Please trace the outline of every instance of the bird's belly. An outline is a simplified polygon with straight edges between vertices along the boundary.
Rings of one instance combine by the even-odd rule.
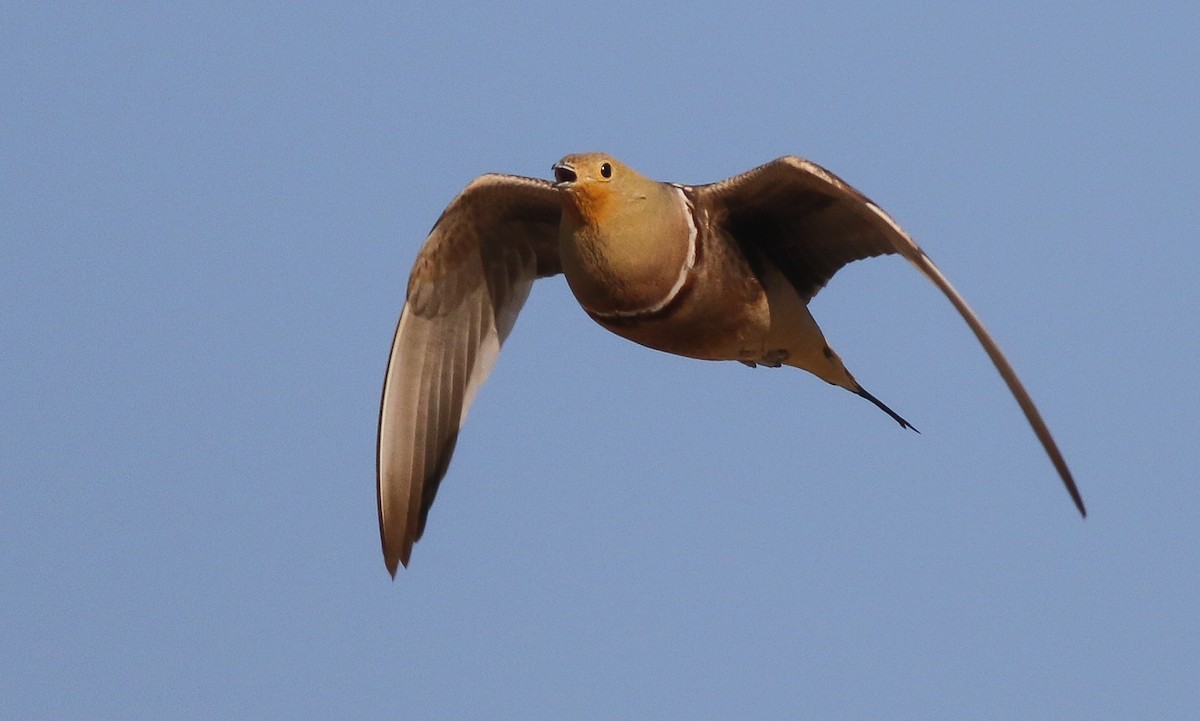
[[[698,283],[677,303],[667,307],[660,313],[648,316],[615,318],[591,315],[598,323],[615,334],[650,348],[677,355],[705,360],[730,360],[759,361],[763,355],[770,326],[770,316],[765,292],[755,288],[727,288]]]

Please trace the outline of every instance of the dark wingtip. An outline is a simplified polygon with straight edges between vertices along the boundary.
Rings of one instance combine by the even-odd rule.
[[[1072,481],[1068,486],[1068,490],[1075,505],[1081,515],[1081,518],[1086,519],[1087,517],[1087,511],[1081,495]]]
[[[1054,466],[1058,472],[1063,483],[1075,506],[1083,519],[1087,519],[1087,510],[1080,491],[1065,461],[1046,431],[1044,438],[1042,433],[1037,433],[1047,451]],[[1035,433],[1038,426],[1035,424]]]
[[[886,413],[902,427],[913,431],[920,434],[918,429],[874,396],[859,385],[855,392],[860,396],[871,402]]]
[[[411,551],[411,548],[406,551],[402,551],[398,554],[388,551],[385,547],[384,556],[385,564],[388,571],[392,578],[395,579],[398,570],[401,565],[407,568]]]

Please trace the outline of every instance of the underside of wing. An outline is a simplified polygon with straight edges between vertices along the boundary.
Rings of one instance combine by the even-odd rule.
[[[757,258],[768,260],[780,269],[806,302],[818,293],[835,273],[850,262],[880,255],[905,251],[895,244],[887,222],[870,209],[876,206],[857,190],[817,164],[797,157],[784,157],[721,182],[696,188],[702,203],[716,215],[715,220],[741,244],[752,262]]]
[[[416,261],[409,282],[406,302],[397,327],[383,387],[377,453],[377,485],[380,533],[386,565],[393,576],[399,564],[407,565],[414,542],[422,536],[428,512],[451,457],[460,429],[475,394],[488,375],[535,279],[560,272],[558,257],[559,200],[549,182],[511,176],[488,175],[475,180],[447,208],[431,232]]]
[[[752,261],[756,258],[775,264],[806,301],[810,300],[840,268],[853,261],[885,254],[901,254],[941,289],[969,325],[1014,396],[1055,467],[1080,513],[1086,515],[1085,505],[1065,461],[1048,428],[1018,376],[983,323],[932,260],[890,216],[861,193],[830,172],[812,162],[796,157],[784,157],[722,182],[695,189],[725,231],[733,236]]]

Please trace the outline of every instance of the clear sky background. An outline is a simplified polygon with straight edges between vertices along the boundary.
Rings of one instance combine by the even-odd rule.
[[[1200,704],[1200,395],[1199,391],[1200,10],[1195,3],[780,3],[730,9],[641,1],[611,5],[402,3],[5,4],[0,19],[0,717],[18,719],[1004,719],[1194,719]],[[844,269],[813,304],[827,335],[862,383],[924,432],[907,433],[869,404],[801,372],[698,362],[649,351],[604,332],[580,311],[560,278],[539,283],[475,407],[410,568],[389,579],[378,546],[374,482],[375,429],[381,380],[411,261],[440,211],[472,177],[491,170],[544,177],[564,153],[605,149],[652,177],[691,183],[714,181],[784,154],[802,154],[836,171],[889,210],[951,277],[996,335],[1034,395],[1076,474],[1092,515],[1082,521],[1000,379],[947,300],[899,258],[874,259]]]

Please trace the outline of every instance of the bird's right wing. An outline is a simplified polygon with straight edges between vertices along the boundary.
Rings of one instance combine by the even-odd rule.
[[[407,565],[414,542],[420,538],[439,483],[446,471],[460,429],[473,398],[490,371],[535,279],[561,272],[558,254],[559,198],[548,181],[504,175],[484,175],[469,184],[442,213],[417,257],[409,281],[406,301],[395,334],[382,392],[377,451],[377,498],[382,547],[388,571],[394,575],[400,562]]]
[[[1087,515],[1082,497],[1062,455],[1027,390],[982,321],[932,260],[886,212],[856,189],[821,166],[798,157],[784,157],[720,182],[694,188],[700,204],[715,213],[724,229],[753,256],[762,254],[777,266],[805,301],[811,300],[839,269],[854,261],[886,254],[900,254],[912,263],[944,293],[970,327],[1018,403],[1081,514]]]

